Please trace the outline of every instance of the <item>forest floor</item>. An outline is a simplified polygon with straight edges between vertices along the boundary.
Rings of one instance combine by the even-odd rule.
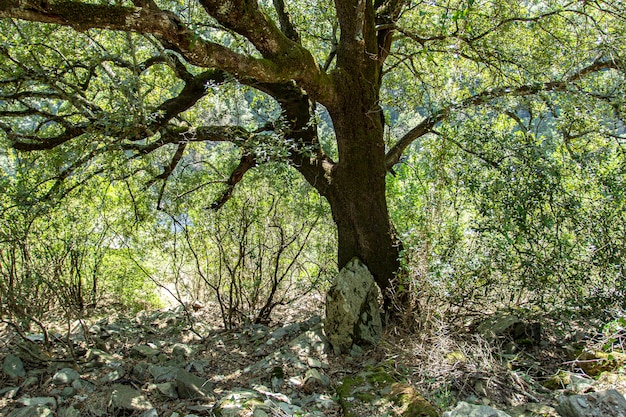
[[[508,312],[445,321],[431,317],[423,326],[391,326],[378,346],[354,350],[349,355],[334,355],[323,335],[323,299],[320,295],[303,298],[275,313],[270,324],[250,324],[224,331],[219,306],[195,304],[133,314],[103,308],[83,320],[67,323],[50,319],[48,341],[43,333],[20,334],[4,323],[0,329],[0,360],[4,366],[0,378],[0,416],[135,416],[153,417],[214,416],[438,416],[454,408],[460,401],[490,406],[514,416],[557,416],[558,397],[613,389],[626,394],[625,352],[626,326],[622,319],[607,322],[599,319],[515,314]]]

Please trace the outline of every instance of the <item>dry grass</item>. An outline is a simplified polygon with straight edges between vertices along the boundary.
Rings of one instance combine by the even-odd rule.
[[[497,348],[478,335],[462,333],[457,329],[453,329],[445,322],[438,320],[437,326],[431,325],[429,333],[401,335],[397,332],[390,332],[385,343],[380,347],[384,350],[385,362],[393,365],[397,374],[402,376],[411,385],[419,388],[420,392],[441,408],[446,408],[459,399],[474,398],[492,403],[512,406],[531,401],[537,401],[537,395],[532,393],[532,385],[516,372],[511,370],[509,364],[500,357]]]

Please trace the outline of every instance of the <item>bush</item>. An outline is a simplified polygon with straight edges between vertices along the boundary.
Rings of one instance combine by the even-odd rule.
[[[444,295],[447,302],[466,311],[484,311],[495,303],[510,307],[564,308],[581,310],[609,308],[616,305],[624,306],[624,267],[626,256],[626,159],[620,144],[593,131],[583,136],[568,139],[554,116],[544,116],[544,131],[532,125],[532,117],[520,110],[517,117],[495,116],[487,110],[467,115],[473,122],[461,129],[452,123],[441,127],[438,134],[421,143],[419,151],[396,170],[397,175],[390,179],[390,194],[400,198],[392,201],[393,216],[405,240],[405,261],[410,279],[418,289],[431,288]],[[530,123],[528,130],[510,128],[509,123]]]
[[[158,241],[167,241],[168,245],[162,245],[169,258],[167,268],[171,274],[167,280],[177,282],[179,290],[184,289],[193,299],[216,300],[221,310],[224,327],[229,328],[244,322],[267,322],[275,308],[280,305],[286,305],[315,289],[320,289],[327,278],[336,270],[334,234],[327,207],[316,197],[300,179],[283,170],[279,173],[288,186],[274,187],[262,171],[250,175],[248,179],[238,185],[236,192],[218,212],[199,209],[196,199],[204,197],[196,194],[188,204],[177,208],[177,214],[170,213],[169,220],[162,220]]]

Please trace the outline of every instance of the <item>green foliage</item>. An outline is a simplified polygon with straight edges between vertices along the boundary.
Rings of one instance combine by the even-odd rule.
[[[335,242],[327,205],[285,166],[273,164],[264,166],[257,172],[251,174],[241,183],[226,205],[216,212],[210,211],[203,207],[215,191],[208,186],[167,206],[154,242],[169,242],[154,250],[162,250],[168,260],[161,265],[161,270],[170,272],[161,280],[175,283],[179,291],[195,299],[216,300],[221,308],[224,325],[229,328],[244,322],[263,322],[268,320],[275,307],[288,304],[315,289],[321,289],[336,269],[334,255]],[[181,177],[174,186],[184,188],[201,180]],[[207,182],[207,172],[199,171],[194,174],[200,176]]]
[[[438,121],[417,136],[406,159],[388,179],[389,206],[404,243],[408,281],[400,280],[399,287],[445,297],[452,305],[478,309],[495,299],[513,306],[623,307],[626,242],[626,165],[624,147],[626,18],[615,2],[481,1],[409,2],[396,19],[384,4],[371,29],[395,38],[387,54],[369,51],[365,63],[381,62],[369,80],[356,73],[344,78],[336,54],[342,41],[335,1],[317,0],[289,3],[292,23],[315,60],[313,74],[321,67],[328,72],[319,80],[277,79],[274,85],[251,74],[220,73],[202,78],[208,68],[230,60],[203,50],[217,44],[241,55],[233,59],[250,62],[260,57],[261,43],[275,44],[268,28],[237,28],[195,2],[157,1],[157,5],[177,17],[183,31],[185,24],[196,57],[154,34],[93,29],[83,30],[6,18],[0,21],[0,189],[0,268],[3,311],[35,319],[59,304],[78,310],[110,297],[134,308],[156,304],[154,279],[180,284],[193,298],[216,297],[229,327],[245,320],[266,320],[274,307],[322,283],[335,270],[335,237],[329,207],[311,187],[343,204],[336,174],[351,169],[339,156],[357,140],[344,140],[339,147],[332,123],[362,123],[343,119],[337,108],[332,121],[321,100],[338,107],[331,81],[354,79],[354,87],[373,98],[374,108],[362,108],[369,121],[382,108],[388,128],[383,142],[389,148],[429,118]],[[312,106],[300,126],[284,115],[303,103]],[[383,143],[357,144],[350,152],[364,157],[383,148]],[[242,182],[231,176],[246,156],[255,160]],[[235,127],[237,134],[198,135],[202,129]],[[273,2],[258,3],[266,15],[280,21]],[[266,51],[266,60],[280,66],[286,58]],[[216,214],[208,208],[222,197],[228,203]],[[206,52],[206,68],[190,64]],[[381,74],[380,92],[368,85]],[[299,168],[307,177],[310,187],[294,174]],[[359,196],[346,204],[359,210]],[[38,150],[45,152],[16,152],[11,147]],[[330,169],[314,171],[325,163]]]
[[[134,249],[108,249],[104,257],[99,273],[103,280],[100,291],[106,302],[116,301],[119,305],[130,308],[134,311],[145,310],[162,307],[163,303],[160,298],[157,291],[158,285],[149,279],[150,275],[140,264]]]
[[[482,299],[503,301],[511,307],[528,306],[577,308],[585,310],[623,304],[624,289],[625,223],[626,217],[624,187],[626,162],[622,144],[608,135],[596,133],[607,119],[609,108],[589,108],[577,118],[563,117],[561,113],[545,107],[540,99],[499,102],[497,110],[491,107],[468,109],[438,129],[438,135],[420,143],[416,155],[396,170],[398,174],[390,183],[390,193],[402,195],[394,206],[394,216],[408,242],[407,261],[415,278],[445,292],[451,304],[471,309]],[[566,94],[555,97],[564,106],[584,107],[585,103],[572,101]],[[573,129],[590,133],[573,133]]]
[[[51,221],[92,268],[85,283],[86,273],[78,269],[81,279],[71,279],[90,291],[88,305],[113,300],[133,309],[159,306],[155,280],[180,284],[182,293],[187,284],[193,297],[228,294],[229,326],[242,319],[267,319],[274,308],[307,291],[328,277],[327,271],[334,268],[334,232],[329,230],[328,208],[281,164],[266,165],[246,183],[223,210],[215,215],[206,208],[222,195],[228,172],[237,166],[239,156],[232,145],[196,143],[190,134],[186,155],[168,181],[158,181],[177,146],[167,145],[144,151],[149,141],[136,139],[134,135],[162,114],[152,111],[161,103],[176,96],[184,86],[173,57],[163,55],[138,71],[156,52],[154,44],[142,36],[106,32],[75,34],[69,29],[33,25],[15,21],[2,21],[2,52],[7,59],[0,63],[2,78],[26,78],[32,91],[42,92],[33,100],[10,106],[0,100],[1,110],[31,112],[32,116],[22,125],[10,125],[14,134],[53,137],[63,131],[62,118],[88,126],[82,140],[66,142],[44,153],[19,153],[9,150],[0,161],[12,196],[9,203],[17,210],[49,210],[35,218],[46,228]],[[181,120],[240,125],[251,129],[268,118],[276,119],[275,130],[256,136],[242,147],[261,161],[285,161],[297,146],[283,141],[279,107],[269,97],[232,80],[225,85],[208,83],[202,103],[179,115]],[[230,257],[241,243],[245,247],[240,254],[246,263],[233,269],[226,282],[224,263],[231,268],[238,262]],[[5,130],[0,129],[1,150],[10,149],[11,140]],[[244,229],[224,226],[237,223],[239,214],[245,217]],[[29,238],[9,232],[16,243],[25,244]],[[228,35],[222,39],[236,48],[239,41]],[[212,243],[214,247],[202,254],[192,251]],[[200,269],[193,257],[202,255],[206,266]],[[198,26],[198,31],[215,36],[214,30]],[[45,38],[51,47],[30,41]],[[203,242],[207,235],[224,241]],[[70,206],[77,212],[71,217],[65,217]],[[181,13],[191,20],[194,12],[186,10]],[[15,283],[18,288],[28,288],[30,283]],[[10,211],[3,211],[7,223],[11,217]],[[46,119],[51,113],[59,117],[52,121]],[[23,74],[24,68],[33,68],[33,73]],[[311,202],[302,204],[296,200],[301,197]],[[48,294],[41,299],[55,303]],[[188,247],[179,253],[186,238]],[[0,92],[11,96],[9,89]]]
[[[8,320],[29,329],[31,323],[39,323],[43,318],[58,317],[77,317],[106,300],[116,299],[121,306],[137,308],[156,305],[157,301],[151,293],[146,276],[133,266],[129,253],[119,255],[115,247],[120,241],[120,237],[116,232],[116,223],[122,218],[112,218],[114,204],[98,192],[105,186],[102,182],[93,182],[91,187],[84,187],[81,192],[68,195],[61,201],[50,197],[42,197],[40,179],[34,175],[25,176],[23,164],[30,162],[10,155],[14,162],[3,164],[0,179],[6,192],[0,198],[0,302],[3,320]]]
[[[624,344],[626,340],[626,318],[622,316],[610,321],[602,326],[602,336],[604,337],[602,350],[609,353],[616,351],[622,354],[626,353]]]

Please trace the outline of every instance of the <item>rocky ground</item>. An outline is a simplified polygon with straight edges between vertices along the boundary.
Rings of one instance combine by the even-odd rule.
[[[626,356],[621,345],[623,327],[617,326],[607,334],[598,334],[597,322],[581,328],[554,318],[535,321],[501,313],[477,324],[472,321],[452,329],[442,322],[416,333],[397,328],[389,330],[377,348],[353,348],[349,355],[333,355],[323,332],[321,301],[303,300],[276,315],[281,320],[268,325],[252,324],[233,330],[223,331],[216,306],[198,304],[133,315],[104,310],[85,320],[53,326],[49,334],[18,334],[11,326],[0,327],[0,416],[117,416],[168,417],[215,416],[441,416],[577,416],[626,416],[626,378],[623,368]]]

